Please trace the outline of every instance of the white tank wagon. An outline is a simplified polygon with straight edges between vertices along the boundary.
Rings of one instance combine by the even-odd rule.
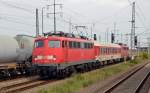
[[[31,72],[32,64],[31,65],[32,57],[32,52],[34,44],[34,37],[25,35],[18,35],[14,37],[4,36],[0,36],[0,78],[3,77],[14,76],[18,74],[18,73],[23,74],[28,74],[33,72]]]
[[[0,66],[1,64],[1,63],[5,63],[16,62],[16,60],[18,56],[17,50],[19,49],[19,46],[17,42],[13,37],[7,36],[0,36]]]
[[[19,46],[19,50],[17,51],[19,55],[17,59],[18,62],[31,61],[32,52],[34,45],[34,40],[35,38],[31,36],[23,35],[18,35],[14,38],[17,40]]]

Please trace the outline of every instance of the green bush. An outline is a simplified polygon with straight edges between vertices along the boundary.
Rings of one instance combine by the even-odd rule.
[[[141,54],[141,58],[144,59],[148,59],[149,58],[148,53],[144,52]]]

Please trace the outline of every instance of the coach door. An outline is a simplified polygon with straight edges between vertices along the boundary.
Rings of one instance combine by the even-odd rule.
[[[67,62],[68,62],[68,42],[66,41],[62,41],[63,52],[64,56],[64,61]]]

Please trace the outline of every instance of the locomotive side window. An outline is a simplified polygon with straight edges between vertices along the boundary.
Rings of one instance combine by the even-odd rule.
[[[81,46],[80,42],[78,42],[78,48],[82,47]]]
[[[73,43],[72,45],[73,42],[70,41],[69,44],[69,48],[72,48]]]
[[[39,41],[35,41],[35,48],[39,48],[44,46],[44,42],[41,40],[37,40]]]
[[[62,46],[64,49],[65,45],[65,42],[63,40],[62,42]]]
[[[68,44],[66,40],[65,43],[65,47],[68,47]]]
[[[93,43],[80,42],[74,42],[76,41],[72,42],[74,41],[69,41],[69,48],[77,48],[75,49],[80,48],[85,49],[89,49],[93,48]]]
[[[62,41],[62,48],[67,47],[68,47],[67,42],[68,41]]]
[[[60,48],[60,41],[49,41],[48,44],[50,48]]]

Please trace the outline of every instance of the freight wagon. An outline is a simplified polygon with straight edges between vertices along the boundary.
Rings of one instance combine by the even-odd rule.
[[[14,37],[6,36],[0,36],[0,77],[3,77],[14,76],[18,74],[23,74],[27,73],[28,69],[33,65],[31,65],[32,55],[32,51],[34,43],[34,37],[29,36],[25,35],[18,35]]]

